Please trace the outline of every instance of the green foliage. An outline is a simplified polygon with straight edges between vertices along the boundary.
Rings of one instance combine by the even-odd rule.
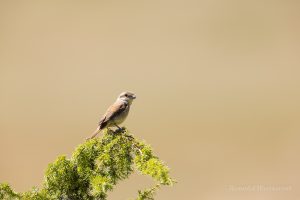
[[[154,196],[157,189],[158,190],[160,188],[160,184],[157,184],[157,185],[151,188],[147,189],[146,189],[143,191],[138,191],[138,196],[137,200],[154,200]]]
[[[19,195],[12,190],[8,184],[4,183],[3,183],[1,184],[0,185],[0,199],[7,200],[12,200],[19,199],[20,197]]]
[[[153,155],[151,147],[143,142],[137,140],[124,129],[113,131],[109,130],[105,131],[102,139],[98,138],[86,141],[77,148],[70,159],[65,156],[58,157],[56,161],[50,164],[47,169],[45,174],[45,178],[42,189],[34,188],[26,193],[16,193],[10,188],[8,184],[0,184],[0,199],[9,200],[99,200],[103,200],[107,199],[107,192],[113,190],[114,186],[120,181],[127,178],[136,169],[142,174],[151,176],[154,180],[158,182],[154,187],[142,191],[138,191],[138,196],[135,200],[153,200],[155,192],[159,189],[161,185],[171,185],[175,182],[169,177],[169,169],[157,156]]]
[[[33,189],[20,195],[22,197],[19,199],[26,200],[48,200],[50,199],[46,191],[44,190],[39,191],[39,189],[34,187],[35,188],[31,188]]]
[[[140,143],[141,150],[141,154],[137,155],[136,156],[134,161],[136,165],[138,170],[143,174],[148,175],[150,176],[164,185],[172,185],[173,181],[169,176],[169,168],[163,164],[163,163],[158,157],[154,156],[152,152],[151,147],[142,143]]]

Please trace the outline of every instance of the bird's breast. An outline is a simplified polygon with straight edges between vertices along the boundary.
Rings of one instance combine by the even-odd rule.
[[[117,124],[122,124],[120,123],[124,122],[128,115],[130,108],[130,106],[128,106],[124,111],[115,117],[113,121]]]

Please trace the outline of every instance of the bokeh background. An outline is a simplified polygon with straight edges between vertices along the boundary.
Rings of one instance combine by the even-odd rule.
[[[73,149],[95,130],[98,120],[120,92],[127,90],[135,92],[138,97],[125,124],[137,138],[144,139],[154,147],[156,153],[171,167],[171,175],[180,182],[171,188],[163,188],[156,196],[158,200],[175,199],[201,200],[238,199],[274,200],[298,199],[300,195],[300,55],[300,2],[293,0],[226,0],[181,0],[146,1],[142,0],[114,1],[22,1],[0,0],[0,182],[8,182],[18,191],[25,191],[42,183],[44,170],[60,154],[71,155]],[[108,198],[114,200],[121,200],[136,196],[136,190],[152,184],[150,178],[135,174],[128,180],[121,183]],[[237,187],[254,185],[273,186],[279,191],[261,190],[240,191]]]

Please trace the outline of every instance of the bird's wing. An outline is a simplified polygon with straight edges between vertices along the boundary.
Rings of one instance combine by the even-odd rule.
[[[99,123],[100,129],[104,128],[107,125],[108,121],[112,120],[121,113],[125,111],[128,107],[129,106],[127,102],[120,101],[116,101],[114,104],[109,107],[105,114],[102,118]]]

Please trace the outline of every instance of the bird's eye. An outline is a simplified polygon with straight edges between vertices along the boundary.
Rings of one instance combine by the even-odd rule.
[[[128,94],[125,94],[125,97],[128,97]]]

